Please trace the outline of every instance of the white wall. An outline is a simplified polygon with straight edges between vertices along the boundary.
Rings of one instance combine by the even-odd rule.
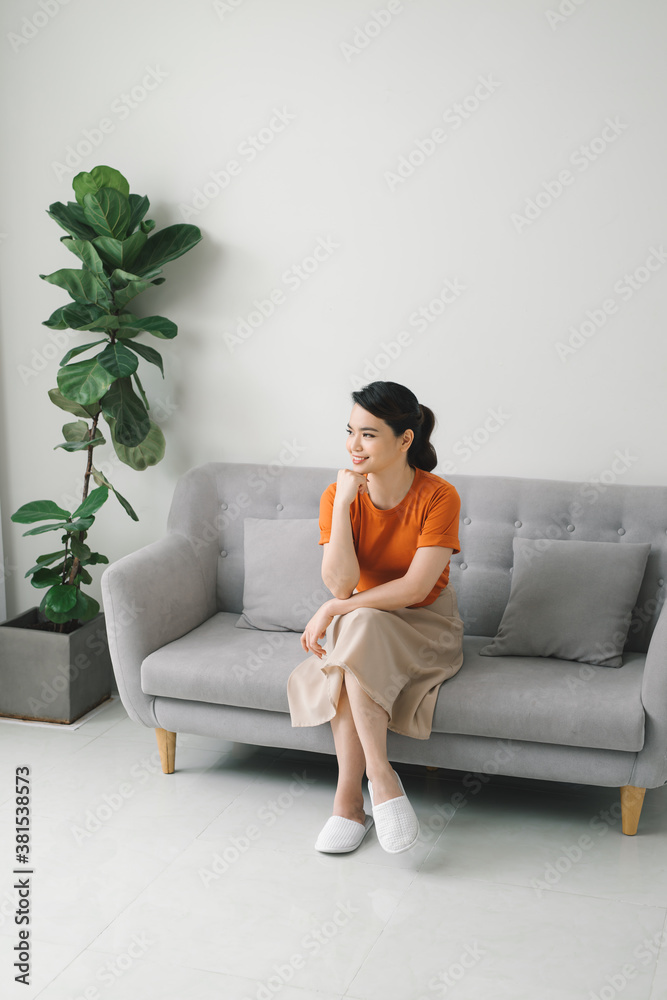
[[[210,460],[269,462],[295,441],[297,465],[343,466],[351,389],[377,377],[402,382],[437,413],[438,471],[584,480],[595,476],[626,483],[666,484],[665,359],[666,218],[664,193],[667,6],[660,0],[529,0],[485,3],[468,0],[227,0],[27,0],[2,5],[3,137],[1,241],[2,509],[10,615],[39,600],[22,575],[46,544],[9,521],[10,512],[31,499],[77,500],[83,457],[53,450],[67,417],[48,400],[62,353],[42,323],[67,297],[37,276],[73,264],[45,210],[52,201],[72,199],[72,175],[102,162],[122,170],[135,192],[149,195],[159,228],[188,218],[205,233],[201,245],[164,269],[168,282],[136,300],[138,311],[165,314],[180,325],[172,343],[141,337],[163,352],[167,378],[146,369],[144,381],[168,442],[162,464],[139,474],[116,462],[109,445],[98,456],[111,480],[136,506],[137,525],[111,499],[99,514],[91,541],[112,560],[162,535],[175,479],[189,467]],[[232,350],[228,338],[270,292],[283,299],[270,316]],[[403,180],[390,176],[435,128],[440,141]],[[421,327],[415,313],[439,295],[447,285],[464,290]],[[58,168],[68,150],[86,139],[100,142],[71,171]],[[292,275],[320,242],[322,261],[303,283]],[[577,347],[561,357],[558,350],[587,320],[593,314]],[[245,141],[257,133],[270,140],[251,161]],[[534,221],[517,221],[540,191]],[[236,176],[220,175],[231,160],[238,164]],[[99,570],[91,593],[99,598]]]

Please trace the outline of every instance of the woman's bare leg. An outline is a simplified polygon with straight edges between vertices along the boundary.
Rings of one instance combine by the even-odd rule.
[[[386,747],[388,715],[387,711],[374,701],[362,688],[354,675],[346,670],[344,674],[347,693],[357,737],[362,748],[366,764],[366,773],[373,786],[374,805],[402,795],[395,773],[388,760]]]
[[[338,704],[337,714],[330,720],[337,754],[339,774],[332,815],[339,815],[363,824],[365,818],[364,802],[361,783],[363,778],[366,763],[363,749],[356,730],[347,693],[345,678],[349,674],[345,671]]]

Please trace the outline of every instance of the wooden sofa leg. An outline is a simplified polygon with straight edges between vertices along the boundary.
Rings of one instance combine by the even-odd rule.
[[[169,774],[174,772],[175,764],[176,733],[160,728],[155,729],[163,773]]]
[[[637,831],[640,816],[644,799],[646,789],[628,785],[620,788],[621,805],[622,813],[622,832],[627,835],[635,835]]]
[[[439,768],[438,767],[430,766],[427,765],[426,768],[427,771],[435,772],[439,770]]]

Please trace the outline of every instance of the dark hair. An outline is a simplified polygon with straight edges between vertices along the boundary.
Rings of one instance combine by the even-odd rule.
[[[401,436],[407,428],[413,430],[414,437],[407,454],[408,465],[430,472],[437,466],[437,454],[429,439],[435,425],[435,415],[429,407],[419,403],[413,392],[403,385],[388,381],[375,381],[351,393],[352,399],[365,410],[382,419],[390,426],[396,437]]]

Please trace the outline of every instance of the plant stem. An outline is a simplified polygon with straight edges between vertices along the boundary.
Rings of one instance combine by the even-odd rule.
[[[83,486],[82,503],[87,498],[92,465],[92,457],[93,447],[91,443],[87,450],[87,463]],[[78,573],[80,562],[79,558],[74,556],[71,569],[67,583],[72,585]],[[99,411],[93,419],[92,427],[89,430],[89,442],[94,439],[99,418]],[[77,533],[78,538],[81,543],[85,535],[85,531]],[[64,623],[59,623],[57,631],[64,632]],[[66,541],[66,554],[69,538]]]

